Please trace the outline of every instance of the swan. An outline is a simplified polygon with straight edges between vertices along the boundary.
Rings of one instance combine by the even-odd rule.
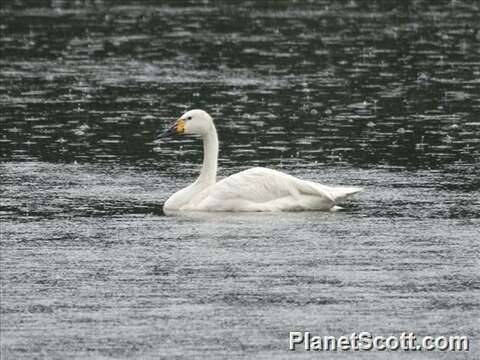
[[[243,212],[269,212],[292,211],[321,210],[338,210],[336,204],[347,197],[362,190],[360,187],[332,187],[309,181],[302,180],[279,171],[261,167],[255,167],[236,173],[217,182],[216,175],[219,146],[217,132],[212,117],[206,112],[196,108],[185,113],[170,127],[162,134],[160,138],[168,138],[175,135],[184,134],[191,134],[199,136],[203,142],[203,164],[199,175],[196,181],[187,187],[173,194],[164,204],[164,212],[181,211],[220,211]]]

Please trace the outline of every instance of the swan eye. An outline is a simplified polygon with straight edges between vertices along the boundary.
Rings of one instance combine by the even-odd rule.
[[[188,119],[186,120],[191,120],[193,118],[190,116],[186,118]]]

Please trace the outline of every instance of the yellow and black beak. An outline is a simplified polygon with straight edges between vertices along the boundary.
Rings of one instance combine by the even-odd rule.
[[[183,133],[185,129],[185,120],[184,120],[180,118],[178,120],[163,133],[160,136],[160,138],[169,137]]]

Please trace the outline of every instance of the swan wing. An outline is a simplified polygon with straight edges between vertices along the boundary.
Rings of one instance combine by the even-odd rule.
[[[203,198],[198,204],[200,209],[205,210],[248,211],[275,211],[317,209],[329,209],[335,204],[335,197],[330,187],[316,183],[302,180],[281,172],[266,168],[256,167],[235,174],[221,180],[206,191]]]

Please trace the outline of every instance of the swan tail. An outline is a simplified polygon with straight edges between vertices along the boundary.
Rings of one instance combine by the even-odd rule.
[[[341,207],[336,205],[334,206],[328,210],[332,212],[336,212],[344,209],[342,208],[344,207]]]
[[[339,201],[343,200],[352,195],[359,192],[363,191],[363,188],[359,187],[335,187],[330,190],[330,191],[335,201]]]

